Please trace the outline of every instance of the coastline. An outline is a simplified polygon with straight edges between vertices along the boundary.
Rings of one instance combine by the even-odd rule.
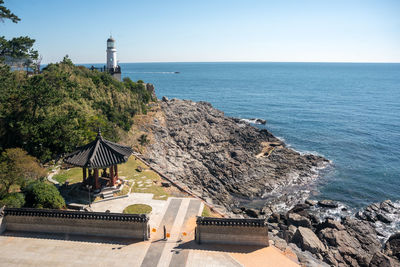
[[[324,264],[350,266],[376,266],[366,264],[389,256],[381,253],[395,232],[400,230],[400,202],[386,201],[374,204],[357,211],[348,207],[342,203],[330,200],[313,200],[315,188],[321,180],[324,171],[333,170],[333,163],[323,157],[296,151],[271,134],[268,130],[255,127],[248,123],[238,122],[236,118],[227,117],[208,103],[174,99],[170,100],[163,97],[148,115],[144,115],[134,123],[134,128],[130,131],[139,134],[146,134],[150,140],[149,144],[140,152],[152,168],[169,177],[174,177],[175,182],[184,186],[215,209],[229,217],[267,218],[273,244],[284,251],[290,247],[304,264]],[[317,247],[310,247],[303,242],[316,241]],[[126,140],[127,145],[138,146]]]
[[[144,154],[146,161],[161,169],[167,174],[188,185],[194,191],[208,199],[211,203],[224,209],[229,213],[235,212],[241,205],[234,196],[239,196],[248,199],[260,198],[268,192],[280,192],[292,186],[308,186],[310,182],[318,178],[318,170],[326,167],[330,161],[322,157],[309,154],[303,155],[287,146],[265,129],[259,129],[247,123],[239,122],[234,118],[226,117],[223,112],[213,108],[209,103],[174,99],[160,101],[160,118],[143,127],[147,127],[147,133],[154,139],[147,148]]]

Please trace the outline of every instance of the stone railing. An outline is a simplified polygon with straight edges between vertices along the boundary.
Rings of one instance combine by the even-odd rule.
[[[196,223],[197,223],[195,237],[197,243],[214,243],[225,244],[246,245],[267,246],[269,245],[268,234],[268,227],[265,219],[246,219],[224,218],[198,217]]]
[[[65,234],[87,235],[112,237],[147,240],[149,237],[149,225],[148,227],[149,217],[145,214],[128,214],[112,213],[90,212],[55,210],[18,208],[4,208],[1,225],[2,230],[50,233]]]

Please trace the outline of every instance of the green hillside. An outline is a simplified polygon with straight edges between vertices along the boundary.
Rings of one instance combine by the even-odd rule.
[[[12,147],[21,147],[40,160],[45,161],[72,150],[77,146],[81,145],[93,139],[99,126],[105,137],[111,140],[118,141],[119,133],[129,130],[133,122],[132,117],[136,114],[145,113],[147,103],[151,100],[151,96],[141,83],[134,83],[129,79],[119,82],[113,79],[109,74],[90,70],[81,66],[75,66],[67,56],[62,62],[55,64],[49,64],[41,73],[28,77],[24,72],[12,71],[8,66],[0,64],[0,150]]]

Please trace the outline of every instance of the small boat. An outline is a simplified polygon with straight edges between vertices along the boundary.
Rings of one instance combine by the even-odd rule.
[[[178,74],[181,72],[176,71],[173,73]]]

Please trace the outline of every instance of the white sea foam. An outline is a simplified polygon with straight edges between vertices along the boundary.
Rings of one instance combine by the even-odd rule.
[[[263,125],[263,122],[262,124],[260,120],[262,119],[256,118],[253,119],[240,119],[240,121],[252,124]]]

